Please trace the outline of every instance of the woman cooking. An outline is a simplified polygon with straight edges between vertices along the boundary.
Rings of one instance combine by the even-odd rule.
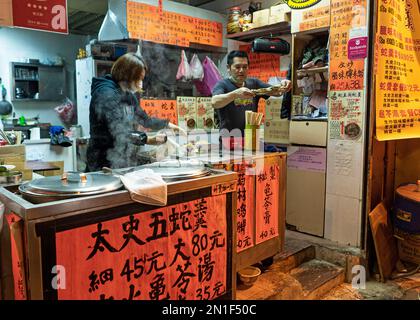
[[[145,164],[147,161],[138,156],[139,146],[144,144],[157,145],[166,142],[166,136],[162,134],[154,135],[149,135],[142,131],[137,131],[142,127],[157,131],[166,128],[178,131],[184,131],[167,120],[149,117],[141,108],[136,93],[140,92],[147,68],[144,60],[140,55],[133,53],[127,53],[119,58],[112,67],[111,74],[101,78],[93,78],[91,93],[92,97],[90,105],[90,139],[87,151],[87,166],[86,171],[100,171],[103,167],[116,168],[121,168]]]

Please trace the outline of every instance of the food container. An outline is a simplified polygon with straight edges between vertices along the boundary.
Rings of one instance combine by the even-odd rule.
[[[246,286],[252,286],[256,281],[261,273],[261,271],[259,268],[252,266],[248,266],[250,267],[247,267],[238,271],[239,277],[242,283]]]
[[[229,9],[229,17],[227,27],[227,33],[230,34],[241,32],[240,17],[241,19],[241,11],[240,7],[233,7]]]
[[[99,172],[93,173],[66,172],[61,176],[54,176],[38,179],[24,183],[19,186],[19,190],[23,197],[24,198],[33,203],[41,203],[60,200],[99,194],[117,190],[123,187],[123,185],[119,177],[115,175],[102,173]]]
[[[396,190],[395,195],[395,203],[393,212],[394,216],[394,226],[400,230],[407,232],[411,234],[415,234],[420,235],[420,191],[418,191],[420,187],[420,179],[416,184],[412,183],[399,186]]]
[[[22,179],[22,172],[18,171],[13,171],[7,170],[5,171],[0,171],[0,184],[17,184],[21,183]]]

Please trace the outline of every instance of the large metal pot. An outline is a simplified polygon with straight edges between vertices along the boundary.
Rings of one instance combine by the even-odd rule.
[[[47,177],[24,183],[19,186],[19,190],[23,198],[33,203],[42,203],[92,195],[100,194],[117,190],[123,187],[123,185],[119,177],[115,175],[97,172],[95,173],[89,173],[69,172],[59,176]]]

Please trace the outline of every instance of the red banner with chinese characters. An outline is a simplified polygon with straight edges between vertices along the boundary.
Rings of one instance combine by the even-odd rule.
[[[150,116],[162,119],[169,119],[170,122],[174,124],[178,124],[177,107],[176,100],[144,100],[142,99],[140,104],[142,109]]]
[[[13,25],[17,27],[40,30],[44,31],[68,34],[67,0],[13,0]]]
[[[237,191],[237,252],[240,252],[254,246],[253,233],[255,224],[254,219],[254,192],[255,188],[254,183],[254,176],[246,174],[245,164],[236,165],[235,171],[238,172]]]
[[[257,171],[256,182],[256,244],[264,242],[279,235],[279,222],[278,218],[279,214],[279,198],[278,196],[280,176],[279,168],[278,164],[266,164],[265,166]]]
[[[219,195],[122,217],[62,232],[56,233],[56,248],[57,264],[64,268],[66,276],[65,290],[58,289],[58,299],[93,300],[97,299],[134,300],[156,300],[171,299],[206,300],[218,298],[227,291],[227,251],[228,245],[226,211],[226,195]]]
[[[127,1],[127,28],[131,38],[159,43],[189,47],[191,43],[196,43],[213,46],[221,47],[223,44],[223,27],[222,23],[193,17],[166,11],[159,12],[159,7],[137,2]]]
[[[14,284],[14,292],[15,300],[27,300],[26,287],[26,281],[24,261],[23,242],[23,222],[21,218],[14,213],[10,213],[5,215],[7,221],[9,226],[10,234],[11,247],[12,263],[12,268]]]

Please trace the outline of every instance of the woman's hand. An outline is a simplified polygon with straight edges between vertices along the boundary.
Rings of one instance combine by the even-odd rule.
[[[169,123],[168,126],[168,128],[177,132],[182,135],[187,136],[187,132],[183,129],[176,125],[172,123]]]

